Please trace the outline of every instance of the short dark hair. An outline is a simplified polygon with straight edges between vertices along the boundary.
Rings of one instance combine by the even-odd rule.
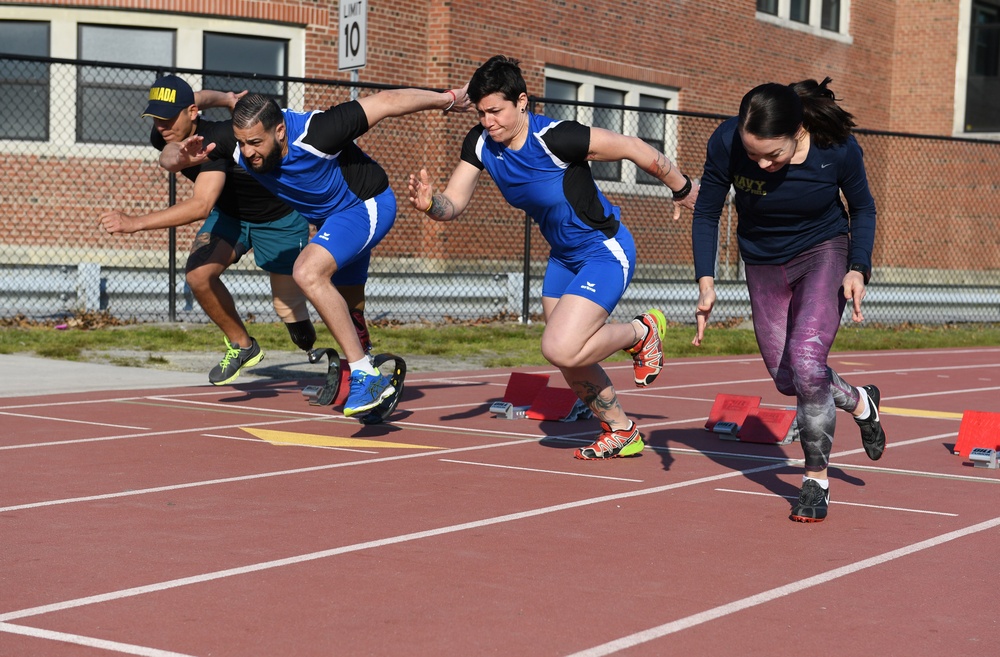
[[[490,58],[475,71],[469,83],[468,92],[469,99],[474,103],[478,103],[481,99],[492,94],[499,93],[507,100],[516,101],[522,93],[527,94],[526,84],[519,66],[519,60],[500,55],[496,55]]]
[[[284,118],[281,110],[273,98],[257,93],[250,93],[238,100],[232,112],[232,121],[234,128],[247,129],[260,122],[263,128],[269,131],[279,124],[283,122]]]

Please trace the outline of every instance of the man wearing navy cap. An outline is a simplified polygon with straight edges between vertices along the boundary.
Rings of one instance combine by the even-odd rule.
[[[257,266],[269,272],[275,311],[285,324],[293,343],[307,351],[313,348],[316,336],[304,295],[292,278],[292,269],[297,256],[310,239],[309,225],[302,216],[266,190],[240,167],[221,160],[214,160],[184,169],[181,173],[195,184],[191,196],[166,209],[140,216],[131,216],[116,210],[101,214],[100,223],[109,233],[119,234],[185,225],[198,221],[203,223],[193,242],[186,267],[186,280],[193,294],[208,316],[224,333],[227,350],[223,360],[209,372],[210,383],[223,386],[236,379],[243,368],[255,365],[263,359],[264,353],[241,319],[232,296],[221,279],[221,274],[252,248]],[[142,116],[154,118],[150,141],[158,150],[196,134],[214,141],[221,124],[199,117],[199,100],[202,107],[233,106],[239,97],[233,93],[199,92],[197,96],[185,81],[177,76],[167,75],[157,80],[150,89],[148,104]],[[368,350],[370,345],[360,303],[354,302],[352,316],[360,337]]]

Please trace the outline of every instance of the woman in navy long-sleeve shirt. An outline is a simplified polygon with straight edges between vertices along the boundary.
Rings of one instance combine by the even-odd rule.
[[[797,423],[805,460],[805,476],[798,501],[792,506],[791,520],[815,523],[826,518],[829,500],[828,464],[838,408],[852,413],[861,430],[863,444],[870,459],[880,459],[886,439],[878,414],[880,391],[873,384],[854,388],[826,364],[848,299],[852,301],[854,322],[863,321],[861,305],[870,276],[876,217],[875,203],[869,190],[861,149],[851,132],[854,118],[837,104],[827,77],[821,84],[812,79],[788,85],[769,83],[756,87],[744,96],[739,115],[721,124],[709,140],[704,174],[694,214],[692,239],[699,292],[695,345],[700,344],[716,298],[714,287],[719,218],[730,187],[735,188],[738,244],[746,269],[755,334],[765,364],[780,393],[797,397]]]

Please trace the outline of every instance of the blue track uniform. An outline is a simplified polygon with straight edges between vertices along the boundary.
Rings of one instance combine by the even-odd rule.
[[[218,144],[211,156],[228,159],[245,168],[259,183],[296,210],[319,229],[312,242],[329,251],[337,263],[338,270],[333,279],[337,285],[357,285],[366,282],[371,249],[385,237],[395,221],[396,203],[385,171],[353,142],[370,128],[366,116],[359,102],[350,101],[324,111],[302,112],[282,110],[287,131],[288,153],[274,170],[264,173],[254,172],[244,161],[231,128],[214,141]]]
[[[461,159],[488,172],[509,204],[526,212],[535,221],[551,248],[543,289],[544,297],[558,298],[566,293],[589,298],[611,314],[634,275],[636,254],[632,236],[620,220],[620,209],[610,203],[596,185],[586,158],[589,150],[590,128],[574,121],[556,121],[541,115],[529,114],[529,136],[521,149],[513,150],[489,138],[481,124],[470,130],[463,144]]]
[[[263,187],[241,167],[225,160],[210,160],[202,164],[184,169],[180,173],[193,182],[201,171],[221,171],[226,173],[225,183],[213,210],[202,224],[198,232],[218,236],[234,247],[237,261],[252,248],[256,264],[262,269],[275,274],[291,275],[296,258],[309,239],[309,226],[302,216]],[[206,143],[216,142],[232,131],[230,122],[214,122],[199,117],[194,134],[202,135]],[[160,151],[166,143],[154,126],[150,138],[151,144]]]

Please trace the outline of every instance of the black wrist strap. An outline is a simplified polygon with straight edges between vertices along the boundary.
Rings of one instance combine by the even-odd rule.
[[[866,286],[869,283],[871,275],[871,271],[869,267],[863,264],[859,263],[852,263],[849,269],[851,271],[856,271],[862,274]]]
[[[672,190],[673,194],[673,200],[678,201],[682,200],[687,196],[688,196],[692,189],[692,183],[690,178],[686,175],[682,175],[686,181],[684,186],[680,190],[676,191]]]

